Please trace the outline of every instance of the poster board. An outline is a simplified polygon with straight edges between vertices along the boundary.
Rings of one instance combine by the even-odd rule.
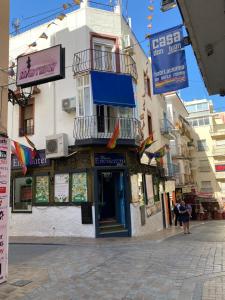
[[[87,176],[86,172],[81,172],[83,173],[73,173],[72,176],[72,202],[77,203],[81,203],[86,202],[88,201],[87,196]]]
[[[59,203],[69,202],[69,174],[67,173],[63,174],[56,174],[55,177],[55,189],[54,198],[55,202],[61,202]]]
[[[0,137],[0,283],[6,282],[8,274],[8,214],[10,194],[10,179],[11,167],[10,169],[11,161],[11,148],[10,139],[6,138]]]

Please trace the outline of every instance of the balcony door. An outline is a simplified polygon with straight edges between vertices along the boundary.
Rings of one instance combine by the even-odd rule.
[[[93,48],[94,48],[93,58],[94,62],[93,61],[94,69],[96,70],[110,72],[115,72],[116,70],[115,58],[114,49],[114,42],[110,43],[110,41],[107,42],[107,44],[104,44],[98,41],[95,41],[94,44]]]

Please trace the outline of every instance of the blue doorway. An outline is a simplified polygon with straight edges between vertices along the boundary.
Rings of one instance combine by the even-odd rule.
[[[125,172],[122,170],[98,170],[97,174],[96,213],[96,228],[97,236],[129,236],[129,224],[128,220],[129,214],[129,209],[126,197],[127,193],[126,191],[126,187]]]

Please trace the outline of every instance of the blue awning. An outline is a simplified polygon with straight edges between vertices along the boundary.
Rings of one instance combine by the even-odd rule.
[[[133,92],[132,77],[129,75],[127,75],[112,73],[93,71],[91,71],[91,76],[92,88],[93,98],[94,104],[101,105],[105,105],[125,107],[135,107],[134,90]]]

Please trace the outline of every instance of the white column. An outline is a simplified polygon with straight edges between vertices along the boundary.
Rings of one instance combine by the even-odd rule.
[[[89,5],[89,0],[83,0],[80,5],[81,8],[88,7]]]

